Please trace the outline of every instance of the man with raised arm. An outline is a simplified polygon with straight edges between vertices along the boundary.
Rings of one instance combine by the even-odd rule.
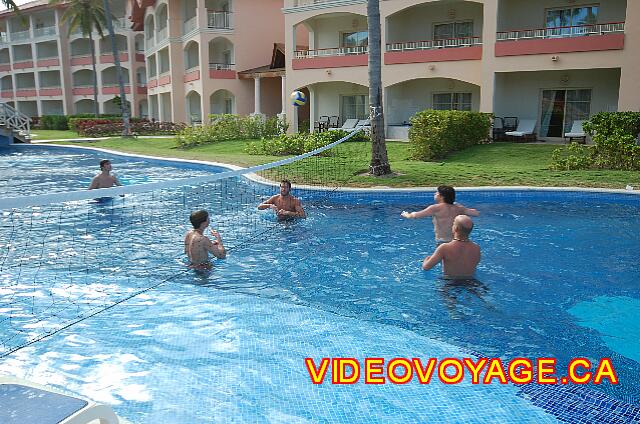
[[[434,195],[435,204],[417,212],[409,212],[403,211],[401,216],[410,219],[431,216],[433,221],[436,243],[437,245],[451,241],[453,237],[452,230],[453,221],[456,216],[460,215],[479,216],[480,213],[475,209],[471,208],[467,208],[462,205],[455,203],[455,190],[452,186],[440,185]]]
[[[208,212],[205,210],[199,210],[194,212],[190,215],[190,219],[193,229],[186,233],[184,243],[184,250],[190,262],[189,266],[194,269],[199,270],[209,270],[213,267],[209,259],[209,252],[217,258],[222,259],[226,258],[226,251],[219,233],[215,230],[211,228],[211,234],[217,240],[211,241],[204,233],[205,229],[209,226],[210,221]]]
[[[463,215],[459,215],[454,218],[452,227],[453,237],[452,241],[439,245],[433,254],[425,258],[422,265],[423,270],[429,270],[442,261],[442,268],[445,279],[454,279],[458,280],[473,279],[481,256],[480,247],[468,238],[473,228],[473,221],[469,216]]]
[[[105,160],[100,161],[100,166],[101,172],[94,177],[88,189],[91,190],[93,189],[108,188],[115,186],[120,186],[122,185],[116,176],[110,174],[112,169],[112,165],[110,161],[105,159]]]
[[[258,206],[258,210],[271,209],[276,213],[278,219],[284,219],[297,217],[300,218],[306,218],[306,214],[302,206],[301,201],[290,194],[291,188],[291,182],[285,179],[280,182],[280,193],[273,196]]]

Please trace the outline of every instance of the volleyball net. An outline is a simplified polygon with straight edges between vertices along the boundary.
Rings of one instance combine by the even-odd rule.
[[[367,172],[371,150],[370,142],[352,140],[358,134],[354,132],[328,145],[301,155],[253,167],[236,169],[184,179],[94,190],[84,190],[0,199],[0,357],[4,357],[190,272],[184,252],[184,235],[191,227],[189,214],[202,208],[209,212],[211,227],[220,232],[227,251],[237,255],[249,243],[258,243],[270,232],[282,226],[272,211],[258,211],[257,205],[279,192],[279,182],[286,178],[293,183],[292,194],[301,199],[306,208],[329,201],[333,197],[346,195],[338,189],[349,183],[355,175]]]

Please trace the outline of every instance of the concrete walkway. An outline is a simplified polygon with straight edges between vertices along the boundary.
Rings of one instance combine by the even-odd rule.
[[[119,137],[98,137],[96,138],[76,138],[54,139],[41,139],[43,140],[36,139],[32,139],[31,142],[33,144],[70,141],[75,142],[91,142],[95,141],[106,140],[116,138],[121,138]],[[133,137],[133,139],[171,139],[176,137],[169,135],[167,136],[141,136]]]

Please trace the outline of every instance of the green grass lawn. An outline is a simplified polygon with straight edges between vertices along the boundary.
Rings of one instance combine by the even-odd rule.
[[[341,146],[337,157],[320,158],[312,164],[308,162],[294,169],[289,169],[291,179],[298,183],[322,182],[314,177],[320,169],[327,169],[326,173],[339,182],[353,186],[431,187],[443,184],[458,186],[569,186],[615,188],[624,188],[627,184],[640,185],[640,172],[595,170],[587,171],[550,171],[548,167],[552,151],[560,146],[555,145],[498,143],[476,146],[455,154],[440,162],[422,162],[409,159],[408,143],[388,142],[387,146],[392,169],[396,175],[378,178],[362,175],[368,168],[370,143],[346,143]],[[205,160],[245,166],[250,166],[282,159],[278,156],[254,156],[243,153],[248,141],[233,141],[216,143],[185,150],[176,148],[173,139],[114,139],[81,144],[126,152],[165,157]]]
[[[32,129],[32,134],[31,132],[32,139],[39,140],[61,139],[65,139],[82,138],[76,132],[69,130],[48,130]]]

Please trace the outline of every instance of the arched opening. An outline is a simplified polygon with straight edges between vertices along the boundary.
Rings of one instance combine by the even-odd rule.
[[[308,48],[296,50],[294,55],[296,59],[312,58],[320,56],[338,56],[364,54],[368,53],[368,29],[366,16],[350,13],[329,13],[315,16],[297,24],[295,30],[296,45],[301,45],[296,38],[301,38],[300,42],[308,39]]]
[[[209,41],[209,61],[210,69],[219,70],[231,70],[235,69],[235,55],[233,43],[224,37],[219,37]]]
[[[144,39],[144,35],[142,34],[136,34],[135,39],[134,37],[135,52],[139,54],[144,54],[145,48]]]
[[[210,109],[212,114],[236,114],[236,107],[235,96],[230,91],[223,89],[215,91],[210,98]]]
[[[198,42],[192,41],[186,44],[184,51],[184,62],[185,70],[189,70],[195,68],[199,66],[199,47]]]
[[[230,0],[205,0],[205,6],[208,11],[208,27],[218,29],[227,29],[232,28],[232,21],[231,4]]]
[[[71,41],[71,51],[70,53],[72,57],[87,56],[91,55],[91,44],[89,39],[82,38],[78,38]]]
[[[107,37],[101,38],[99,42],[100,48],[100,53],[103,55],[112,55],[113,53],[111,39],[108,35]],[[117,49],[119,54],[127,52],[127,37],[120,34],[115,35]]]
[[[103,113],[106,114],[113,114],[117,115],[121,114],[122,110],[121,111],[121,106],[118,99],[117,101],[115,97],[103,103]],[[127,105],[130,109],[130,103],[131,102],[127,101]]]
[[[82,69],[72,73],[72,85],[74,88],[89,87],[93,87],[94,82],[93,77],[94,74],[92,70],[86,69]]]
[[[101,72],[102,85],[103,87],[112,86],[116,86],[120,83],[118,81],[117,66],[112,66],[105,69]],[[129,71],[126,67],[121,67],[123,76],[124,84],[128,85],[130,81],[129,75]]]
[[[85,114],[93,113],[95,112],[94,107],[94,101],[91,99],[81,99],[83,100],[79,100],[74,103],[74,110],[76,114]]]
[[[190,124],[202,124],[201,97],[199,93],[195,91],[192,91],[187,94],[186,99],[186,104],[187,118]]]
[[[168,9],[166,4],[161,4],[158,8],[156,12],[157,30],[156,28],[157,36],[157,41],[165,40],[168,36]]]
[[[145,20],[144,24],[145,40],[145,48],[148,49],[155,44],[154,40],[155,32],[155,20],[153,15],[149,15]]]
[[[140,118],[147,119],[149,118],[149,107],[147,99],[144,99],[139,102],[138,107],[138,111]]]

